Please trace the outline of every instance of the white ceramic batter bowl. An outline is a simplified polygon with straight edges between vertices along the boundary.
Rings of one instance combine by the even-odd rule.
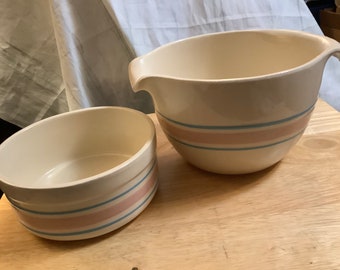
[[[132,87],[135,91],[146,90],[151,94],[155,103],[156,111],[160,123],[169,140],[181,155],[189,162],[202,169],[218,173],[233,174],[254,172],[268,167],[280,161],[299,139],[307,125],[317,99],[325,64],[330,56],[340,51],[339,43],[327,37],[314,35],[303,32],[286,30],[250,30],[210,34],[189,38],[166,45],[155,50],[148,54],[135,59],[129,64],[129,74]]]

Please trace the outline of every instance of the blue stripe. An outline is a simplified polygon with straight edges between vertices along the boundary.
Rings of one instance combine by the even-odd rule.
[[[147,178],[153,170],[157,161],[156,158],[151,168],[143,178],[133,186],[129,188],[129,189],[118,195],[106,201],[96,204],[95,205],[79,209],[67,211],[59,212],[44,212],[36,211],[24,208],[13,203],[10,198],[8,199],[10,202],[14,207],[26,212],[34,214],[43,215],[65,215],[70,214],[77,213],[90,210],[104,205],[112,202],[113,201],[118,199],[125,195],[134,189],[147,179]]]
[[[179,140],[173,137],[168,134],[167,135],[169,138],[177,142],[186,146],[195,148],[200,149],[206,150],[225,151],[241,151],[254,150],[269,147],[277,145],[288,141],[293,139],[298,136],[304,132],[304,130],[303,130],[298,133],[290,137],[283,140],[279,141],[269,144],[256,146],[250,147],[230,148],[232,147],[228,148],[218,147],[220,148],[214,147],[208,147],[197,145],[190,144]]]
[[[226,126],[222,126],[216,125],[218,126],[197,125],[190,124],[177,121],[170,118],[164,115],[158,111],[157,112],[159,115],[168,121],[178,125],[196,129],[223,130],[230,130],[247,129],[251,129],[264,127],[276,125],[284,123],[300,117],[309,112],[314,108],[316,102],[311,106],[309,107],[305,110],[300,113],[294,115],[286,118],[274,121],[269,122],[259,123],[247,125],[240,125]]]
[[[63,237],[72,236],[90,233],[103,229],[112,225],[126,218],[131,215],[139,209],[151,198],[152,198],[156,191],[158,187],[158,182],[157,182],[152,191],[138,206],[123,216],[113,221],[108,223],[91,229],[80,231],[65,233],[53,233],[45,232],[33,229],[29,227],[22,223],[22,225],[32,232],[42,235]]]

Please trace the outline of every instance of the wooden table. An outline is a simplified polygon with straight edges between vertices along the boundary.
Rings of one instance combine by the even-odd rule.
[[[188,164],[175,152],[157,125],[160,178],[159,189],[154,199],[147,209],[136,219],[117,231],[94,239],[72,242],[57,242],[38,238],[29,233],[18,222],[14,213],[5,197],[0,202],[0,269],[106,269],[137,269],[141,270],[190,269],[291,269],[340,269],[340,114],[323,102],[319,101],[310,124],[303,137],[282,162],[264,171],[248,175],[238,176],[225,176],[208,173],[195,168]]]

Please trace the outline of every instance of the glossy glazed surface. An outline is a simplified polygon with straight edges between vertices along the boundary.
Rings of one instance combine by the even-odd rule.
[[[11,137],[0,146],[0,186],[17,212],[21,223],[33,233],[46,238],[61,240],[71,240],[89,238],[100,235],[118,228],[133,219],[146,207],[153,197],[157,187],[157,165],[155,149],[156,143],[154,126],[151,120],[144,114],[131,109],[116,107],[97,107],[63,114],[46,119],[24,129]]]
[[[203,169],[219,173],[248,173],[263,169],[281,160],[301,135],[307,124],[314,105],[317,99],[324,66],[330,56],[340,50],[339,44],[328,38],[295,31],[281,30],[249,30],[204,35],[179,41],[163,46],[144,56],[134,59],[130,64],[129,68],[131,85],[135,91],[143,89],[149,91],[155,101],[156,111],[163,129],[176,149],[186,160]]]

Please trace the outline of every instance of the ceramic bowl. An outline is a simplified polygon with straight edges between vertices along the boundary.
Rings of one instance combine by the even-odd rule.
[[[89,238],[105,234],[118,228],[129,222],[141,213],[151,201],[157,189],[156,139],[154,126],[150,118],[143,113],[130,109],[118,107],[95,107],[66,113],[51,117],[36,123],[16,133],[0,145],[0,187],[16,211],[20,221],[29,231],[44,238],[59,240],[75,240]]]
[[[245,30],[207,34],[193,37],[167,44],[133,60],[129,66],[129,78],[134,91],[145,90],[150,93],[155,103],[156,112],[162,128],[175,149],[190,163],[202,169],[217,173],[232,174],[250,173],[264,169],[280,161],[298,140],[306,127],[318,97],[324,67],[329,57],[334,54],[339,57],[340,47],[339,43],[329,38],[299,31],[281,30]]]

